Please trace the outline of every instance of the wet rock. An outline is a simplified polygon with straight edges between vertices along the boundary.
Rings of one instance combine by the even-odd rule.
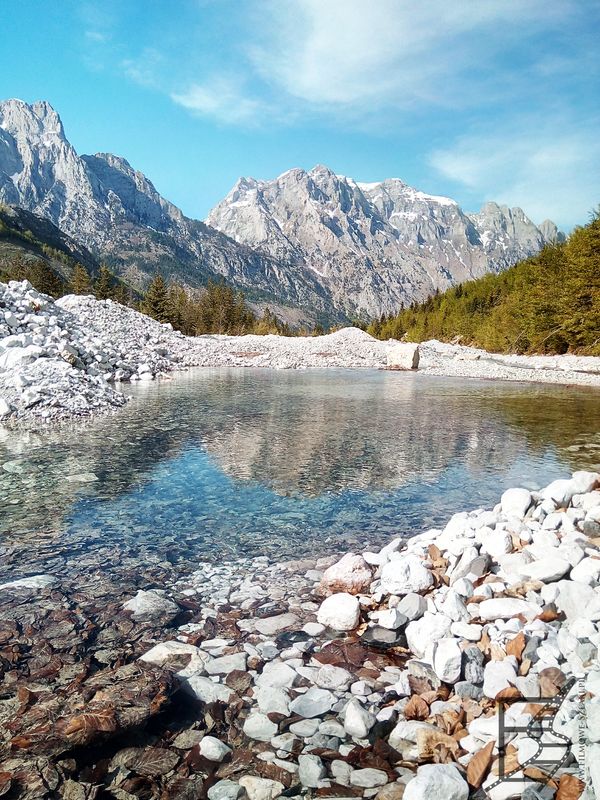
[[[291,628],[299,624],[299,619],[297,615],[293,613],[284,613],[255,621],[254,627],[258,632],[266,636],[272,636],[287,628]]]
[[[0,590],[11,591],[15,591],[30,590],[35,591],[44,589],[56,585],[59,579],[51,575],[36,575],[27,577],[8,582],[0,585]]]
[[[225,703],[229,702],[233,694],[231,689],[221,684],[217,683],[206,677],[198,675],[192,675],[182,679],[182,684],[184,688],[198,699],[205,703],[221,702]]]
[[[173,619],[179,612],[179,608],[175,603],[156,591],[152,590],[149,591],[139,590],[133,598],[122,605],[124,609],[132,612],[132,619],[138,620]]]

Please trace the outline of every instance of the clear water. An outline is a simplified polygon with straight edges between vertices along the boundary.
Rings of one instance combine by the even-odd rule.
[[[575,469],[600,466],[600,392],[586,389],[462,380],[380,371],[285,371],[217,369],[192,371],[165,382],[128,388],[133,401],[115,416],[38,433],[2,432],[0,443],[0,576],[14,577],[42,570],[77,569],[83,562],[112,563],[121,559],[154,559],[190,565],[199,560],[262,555],[283,559],[384,543],[395,535],[412,533],[442,523],[455,511],[494,504],[505,487],[517,485],[536,488]],[[66,478],[92,472],[99,480],[85,484]]]

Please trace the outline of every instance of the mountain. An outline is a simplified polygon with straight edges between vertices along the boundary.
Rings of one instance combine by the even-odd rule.
[[[124,159],[108,153],[79,156],[66,137],[60,117],[47,102],[26,103],[17,99],[0,102],[0,200],[47,218],[141,290],[157,269],[192,288],[204,285],[209,278],[219,276],[245,291],[250,302],[268,303],[289,321],[342,320],[355,315],[372,316],[397,311],[401,305],[490,271],[498,271],[535,252],[559,234],[551,221],[537,228],[521,210],[487,203],[479,214],[466,215],[453,200],[425,195],[395,178],[374,184],[358,183],[319,165],[309,172],[293,168],[272,182],[241,178],[226,198],[210,214],[206,223],[189,218],[159,194],[151,182]]]
[[[47,102],[26,103],[15,99],[0,103],[0,201],[23,208],[45,217],[113,267],[136,288],[142,288],[158,269],[193,288],[204,285],[209,278],[222,277],[246,291],[249,298],[307,309],[304,318],[314,319],[315,315],[330,315],[332,304],[329,294],[310,270],[280,261],[234,241],[202,222],[188,218],[175,206],[161,196],[150,181],[140,172],[134,170],[125,159],[106,153],[79,156],[67,139],[59,116]],[[287,309],[275,307],[284,314]]]
[[[490,272],[498,272],[539,251],[545,243],[561,237],[554,223],[547,221],[537,228],[520,209],[486,203],[478,214],[466,214],[452,199],[428,195],[412,188],[399,179],[390,179],[377,183],[359,183],[318,164],[313,170],[291,169],[270,182],[242,177],[224,200],[211,211],[206,222],[239,242],[272,256],[312,270],[324,288],[329,290],[336,304],[351,312],[375,315],[396,311],[401,305],[425,298],[434,292]]]

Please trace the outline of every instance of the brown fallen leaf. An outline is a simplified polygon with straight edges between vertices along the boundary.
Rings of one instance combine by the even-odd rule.
[[[523,774],[533,780],[544,784],[556,790],[559,784],[542,770],[536,767],[528,766],[523,769]]]
[[[131,747],[121,751],[114,757],[112,763],[122,766],[135,772],[139,775],[152,777],[166,774],[176,767],[180,757],[172,750],[154,747],[136,748]]]
[[[68,719],[59,720],[57,724],[57,729],[60,735],[67,739],[74,744],[85,744],[91,741],[98,732],[104,732],[111,733],[116,731],[118,727],[117,721],[115,715],[114,708],[110,707],[106,707],[91,711],[85,712]]]
[[[477,789],[480,787],[487,776],[492,762],[492,755],[495,744],[495,741],[490,741],[487,745],[477,752],[469,762],[467,766],[467,774],[466,772],[467,781],[472,788]]]
[[[458,755],[459,746],[454,738],[434,728],[419,728],[416,733],[416,740],[419,757],[423,759],[432,759],[434,755],[436,748],[441,745],[445,748],[454,756]]]
[[[555,800],[578,800],[585,788],[585,784],[578,778],[574,775],[566,773],[561,776],[555,798]]]
[[[429,707],[426,701],[420,696],[415,694],[411,696],[404,708],[404,715],[407,720],[426,720],[429,716]]]
[[[512,639],[507,643],[506,648],[506,654],[510,656],[511,655],[516,657],[518,661],[521,661],[521,657],[526,643],[524,633],[521,631]]]
[[[496,694],[495,699],[496,701],[509,700],[519,698],[522,696],[518,688],[513,686],[509,686],[501,690]]]
[[[544,622],[551,622],[558,619],[561,615],[553,604],[547,606],[543,609],[542,613],[537,616],[537,620],[538,619]]]
[[[541,697],[554,697],[559,693],[566,680],[566,677],[562,671],[556,667],[549,667],[542,670],[539,674],[539,681]]]

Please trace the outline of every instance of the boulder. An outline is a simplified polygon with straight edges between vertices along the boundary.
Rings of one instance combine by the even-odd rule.
[[[317,617],[318,622],[330,628],[340,631],[351,630],[355,628],[358,624],[360,616],[360,605],[358,599],[354,596],[348,593],[336,593],[325,599],[318,610]]]
[[[417,344],[396,342],[387,349],[387,365],[389,369],[402,370],[414,370],[418,369],[420,357],[419,348]]]
[[[381,574],[381,590],[387,594],[404,595],[413,592],[420,592],[428,589],[433,585],[434,581],[432,574],[424,565],[422,561],[415,555],[410,554],[400,556],[390,561],[383,566]]]
[[[501,507],[502,513],[506,516],[513,517],[524,518],[533,501],[531,493],[527,490],[523,488],[512,488],[507,490],[502,494],[501,501]]]
[[[335,593],[346,592],[354,595],[368,590],[372,579],[372,572],[368,564],[362,556],[348,553],[337,562],[325,570],[321,583],[323,590],[328,593]]]
[[[469,786],[455,766],[448,764],[428,764],[420,766],[415,777],[406,784],[403,800],[432,800],[438,798],[445,800],[467,800],[469,793]]]

